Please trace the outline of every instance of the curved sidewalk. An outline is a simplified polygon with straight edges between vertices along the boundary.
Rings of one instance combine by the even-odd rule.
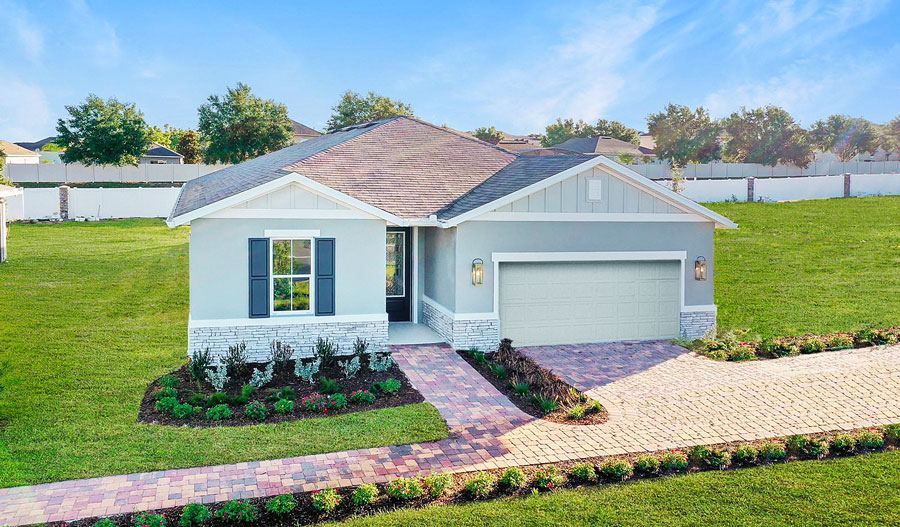
[[[197,501],[211,502],[389,480],[399,475],[424,474],[433,471],[457,472],[729,441],[879,425],[900,422],[900,346],[845,351],[738,364],[713,362],[665,342],[526,348],[525,352],[607,405],[611,420],[599,426],[568,426],[538,420],[524,414],[445,345],[396,346],[394,356],[414,384],[441,413],[450,427],[450,438],[435,442],[358,450],[274,460],[67,481],[31,486],[0,489],[0,525],[20,525],[169,507]]]

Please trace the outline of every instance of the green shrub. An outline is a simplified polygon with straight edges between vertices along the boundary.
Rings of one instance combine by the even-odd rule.
[[[542,397],[541,395],[533,395],[531,398],[531,402],[546,415],[556,410],[558,405],[556,400],[551,399]]]
[[[856,442],[854,438],[846,434],[839,434],[831,441],[830,450],[837,455],[848,455],[854,453]]]
[[[162,515],[150,512],[141,512],[134,516],[133,523],[135,527],[166,527],[166,522],[165,517]]]
[[[254,401],[249,403],[244,407],[244,411],[246,415],[252,419],[259,421],[265,420],[269,413],[264,403],[258,401]]]
[[[188,505],[183,509],[180,520],[180,525],[183,527],[197,527],[207,521],[208,521],[211,515],[207,506],[199,503],[193,503]]]
[[[476,349],[472,349],[468,351],[470,355],[477,364],[482,365],[487,365],[487,359],[485,353],[482,352]]]
[[[352,493],[352,500],[355,506],[364,506],[372,503],[378,495],[378,489],[376,485],[372,484],[362,484]]]
[[[108,518],[103,518],[96,522],[93,527],[117,527],[117,524],[112,520]]]
[[[206,380],[207,374],[207,370],[212,364],[209,347],[202,350],[196,349],[192,354],[188,365],[192,376],[199,385]]]
[[[647,454],[639,456],[634,466],[634,470],[640,475],[646,477],[654,475],[658,473],[660,468],[660,461],[657,457]]]
[[[222,392],[214,392],[206,401],[206,407],[212,407],[217,406],[223,404],[229,404],[229,396]]]
[[[515,382],[511,381],[509,384],[510,388],[512,388],[517,395],[524,396],[528,396],[530,385],[526,382]]]
[[[784,442],[777,440],[768,440],[762,444],[758,450],[758,457],[762,460],[772,462],[785,460],[787,454],[787,450]]]
[[[467,494],[474,499],[486,498],[494,489],[497,480],[495,476],[489,473],[482,472],[471,477],[467,480],[464,488]]]
[[[712,448],[704,461],[707,466],[714,469],[724,470],[726,468],[731,464],[731,455],[728,450],[721,448]]]
[[[552,490],[554,489],[563,483],[563,477],[557,468],[553,466],[548,467],[542,467],[536,471],[533,477],[533,481],[538,488],[544,490]]]
[[[629,461],[622,459],[613,459],[604,461],[598,468],[600,473],[604,478],[620,481],[624,481],[633,475],[633,466]]]
[[[746,466],[752,464],[757,460],[758,452],[756,448],[751,445],[741,445],[736,448],[732,456],[733,461],[738,464]]]
[[[303,409],[310,412],[319,413],[327,413],[328,397],[319,393],[314,393],[300,399],[300,404]]]
[[[249,398],[255,390],[254,386],[250,384],[247,384],[242,386],[242,393],[241,397],[246,398],[244,399],[249,399]]]
[[[399,391],[402,386],[402,382],[392,378],[390,378],[382,382],[377,382],[373,384],[374,390],[390,395],[395,394]]]
[[[689,459],[697,465],[703,465],[706,459],[710,452],[710,449],[707,447],[702,445],[698,445],[690,448],[688,454]]]
[[[157,400],[169,397],[176,398],[178,393],[176,389],[171,387],[161,387],[153,392],[152,397]]]
[[[521,488],[527,484],[527,476],[522,470],[517,467],[510,467],[503,472],[500,478],[499,482],[502,487],[512,490]]]
[[[587,406],[587,413],[600,413],[605,410],[604,406],[598,401],[592,399]]]
[[[570,478],[582,482],[596,482],[598,479],[597,471],[592,463],[578,463],[572,467],[569,471]]]
[[[267,504],[267,511],[277,516],[283,515],[287,515],[295,509],[297,504],[293,494],[283,494],[270,499]]]
[[[900,424],[891,424],[884,428],[885,439],[895,444],[900,442]]]
[[[221,404],[212,407],[207,410],[206,414],[206,418],[210,420],[218,421],[233,418],[233,412],[228,405]]]
[[[415,478],[408,478],[398,477],[387,484],[386,491],[387,495],[394,499],[403,500],[410,500],[420,498],[423,494],[424,490],[422,480]]]
[[[354,404],[362,405],[374,403],[377,397],[368,390],[357,390],[352,392],[350,396],[350,401]]]
[[[279,399],[274,405],[274,411],[281,414],[289,414],[293,412],[295,405],[294,401],[286,399]]]
[[[314,356],[321,361],[321,367],[326,369],[330,367],[334,364],[336,356],[339,350],[339,346],[335,344],[329,339],[319,337],[315,345]]]
[[[850,333],[838,333],[836,334],[828,335],[825,339],[827,349],[832,350],[850,349],[854,347],[854,336]]]
[[[321,377],[319,381],[319,386],[321,393],[328,394],[334,394],[340,391],[340,385],[336,379],[330,379],[326,377]]]
[[[166,387],[176,389],[180,386],[180,380],[176,377],[168,374],[164,376],[159,380],[159,386]]]
[[[502,380],[507,378],[508,374],[508,370],[504,366],[497,364],[493,362],[489,362],[488,365],[489,370],[494,374],[497,378]]]
[[[171,412],[178,404],[178,400],[174,397],[163,397],[157,401],[155,407],[157,411],[164,412]]]
[[[429,494],[432,498],[437,498],[443,496],[453,484],[453,477],[449,474],[432,474],[424,478],[424,483],[428,490]]]
[[[660,465],[663,470],[671,472],[677,472],[686,470],[689,463],[687,454],[679,450],[667,452],[660,457]]]
[[[805,446],[809,440],[809,439],[804,436],[800,435],[792,435],[787,439],[785,443],[788,450],[794,452],[800,452]]]
[[[189,398],[188,403],[196,407],[208,407],[207,400],[202,394],[196,393]]]
[[[334,410],[338,410],[343,409],[347,407],[347,398],[342,394],[338,393],[329,397],[328,404],[328,408]]]
[[[172,416],[177,419],[187,419],[193,415],[195,410],[190,404],[185,403],[183,404],[177,404],[172,410]]]
[[[258,520],[259,514],[257,508],[251,504],[240,500],[233,500],[228,502],[214,514],[215,518],[220,519],[228,523],[248,523]]]
[[[803,339],[800,344],[800,352],[804,354],[818,353],[823,351],[827,348],[825,341],[819,337],[811,336]]]
[[[584,406],[580,404],[576,404],[572,406],[567,410],[567,415],[569,419],[576,420],[583,418],[586,410]]]
[[[284,399],[284,400],[295,401],[297,398],[296,392],[290,387],[285,387],[280,390],[271,390],[271,393],[266,398],[267,401],[273,402]]]
[[[823,439],[807,439],[803,444],[799,450],[799,454],[806,459],[821,459],[827,456],[829,452],[829,447],[828,442]]]
[[[859,432],[856,438],[856,442],[859,449],[866,451],[879,450],[885,445],[885,437],[883,432],[879,429],[875,428],[870,429]]]

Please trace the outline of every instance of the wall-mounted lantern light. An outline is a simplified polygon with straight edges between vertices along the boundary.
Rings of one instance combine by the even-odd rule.
[[[484,283],[484,261],[480,258],[475,258],[472,263],[472,279],[473,285],[478,286],[482,286]]]
[[[703,281],[707,280],[707,261],[703,256],[699,256],[696,260],[694,269],[695,273],[695,279],[699,281]]]

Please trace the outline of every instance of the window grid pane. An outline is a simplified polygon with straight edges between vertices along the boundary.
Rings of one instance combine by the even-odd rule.
[[[272,240],[273,305],[273,312],[310,311],[311,297],[310,293],[312,270],[312,239],[299,239],[295,240]]]

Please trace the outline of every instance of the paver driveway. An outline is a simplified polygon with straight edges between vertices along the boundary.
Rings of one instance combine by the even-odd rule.
[[[444,345],[396,346],[395,358],[419,390],[441,412],[451,429],[450,438],[441,441],[222,466],[183,469],[80,480],[0,490],[0,524],[14,525],[167,507],[195,501],[209,502],[387,480],[394,477],[436,471],[466,471],[522,464],[531,464],[707,443],[887,424],[900,421],[900,346],[837,352],[738,364],[713,362],[668,343],[653,343],[525,348],[527,353],[603,402],[611,412],[609,422],[592,426],[568,426],[534,419],[521,412]]]

